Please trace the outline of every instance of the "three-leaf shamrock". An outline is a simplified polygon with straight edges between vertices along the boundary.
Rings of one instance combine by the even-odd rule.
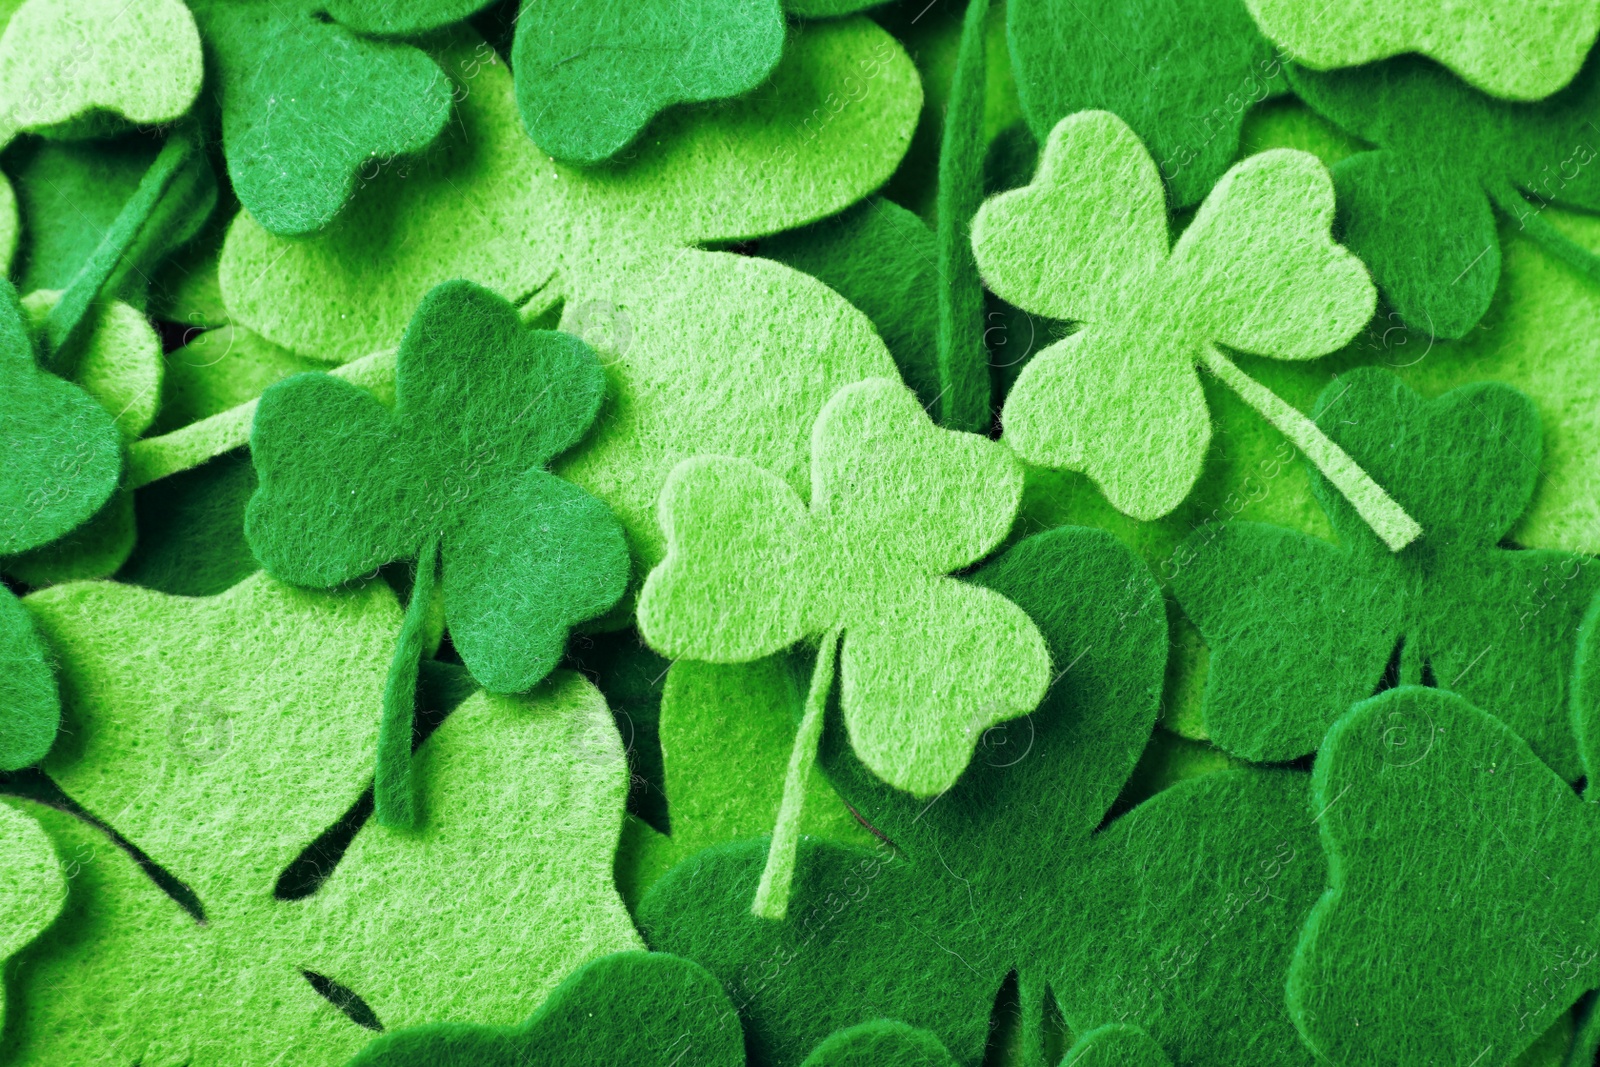
[[[1447,0],[1358,0],[1319,5],[1300,0],[1243,0],[1263,31],[1295,61],[1318,70],[1367,64],[1408,52],[1430,56],[1485,93],[1514,100],[1537,100],[1560,90],[1577,74],[1600,30],[1600,4],[1593,0],[1555,0],[1534,5],[1495,0],[1462,4]]]
[[[1329,237],[1335,201],[1326,169],[1309,154],[1279,149],[1249,158],[1226,173],[1170,251],[1161,181],[1152,158],[1126,124],[1108,112],[1083,112],[1064,119],[1052,130],[1032,184],[987,200],[973,224],[973,245],[986,282],[999,296],[1026,310],[1083,323],[1083,328],[1041,352],[1025,366],[1007,398],[1002,417],[1007,442],[1032,465],[1084,471],[1118,509],[1140,520],[1160,518],[1184,500],[1200,474],[1212,428],[1196,365],[1216,374],[1314,460],[1393,550],[1415,539],[1419,527],[1313,423],[1249,377],[1221,351],[1220,345],[1279,359],[1308,360],[1340,348],[1371,319],[1376,295],[1361,263]]]
[[[1385,297],[1408,325],[1445,339],[1465,336],[1481,319],[1497,289],[1502,257],[1492,204],[1532,238],[1595,281],[1600,281],[1600,259],[1552,225],[1543,213],[1549,204],[1600,210],[1600,146],[1592,123],[1600,108],[1600,62],[1591,63],[1561,93],[1537,104],[1510,103],[1486,97],[1427,59],[1402,57],[1366,67],[1322,73],[1291,66],[1288,71],[1295,90],[1312,109],[1376,148],[1347,157],[1333,167],[1345,243],[1369,266]]]
[[[602,615],[616,603],[628,581],[628,553],[620,529],[603,502],[542,468],[584,436],[600,409],[606,385],[599,361],[585,343],[567,334],[527,329],[508,302],[479,286],[464,281],[441,284],[423,299],[399,347],[393,411],[366,390],[323,373],[302,374],[267,389],[255,418],[250,446],[261,482],[246,514],[246,537],[268,573],[298,584],[325,588],[351,581],[390,561],[419,557],[418,579],[385,705],[383,735],[379,743],[378,809],[381,820],[403,825],[413,821],[408,776],[411,718],[410,686],[435,569],[440,568],[446,622],[457,650],[479,683],[496,692],[522,692],[539,682],[558,663],[571,626]]]
[[[1329,886],[1307,919],[1288,977],[1288,1006],[1302,1035],[1321,1061],[1354,1067],[1398,1063],[1509,1064],[1600,980],[1600,885],[1594,859],[1600,852],[1600,806],[1579,799],[1511,727],[1452,693],[1407,686],[1359,704],[1331,728],[1314,768],[1313,799],[1329,864]],[[1592,1063],[1596,1034],[1591,1031],[1563,1062]]]
[[[1583,773],[1567,710],[1574,637],[1600,576],[1588,557],[1553,551],[1510,551],[1499,543],[1526,506],[1539,475],[1540,434],[1537,414],[1525,396],[1504,385],[1480,382],[1426,401],[1388,372],[1362,367],[1329,385],[1317,402],[1316,415],[1340,444],[1384,481],[1428,532],[1400,554],[1386,551],[1326,483],[1314,477],[1313,488],[1341,541],[1337,546],[1288,529],[1253,523],[1212,524],[1195,532],[1175,557],[1173,588],[1211,650],[1204,700],[1204,719],[1215,743],[1250,759],[1285,760],[1313,751],[1340,710],[1374,693],[1396,653],[1399,681],[1414,684],[1431,675],[1440,685],[1498,713],[1553,769],[1570,780]]]
[[[804,724],[797,738],[773,851],[775,866],[792,862],[792,849],[807,772],[817,743],[837,648],[841,684],[840,707],[855,752],[883,781],[919,796],[933,796],[955,783],[985,729],[1033,709],[1047,689],[1050,659],[1038,630],[1022,610],[998,593],[945,577],[987,555],[1008,533],[1022,494],[1022,468],[1003,448],[985,437],[935,428],[913,393],[898,381],[872,379],[840,390],[818,416],[812,436],[810,508],[784,480],[746,460],[714,457],[686,460],[675,469],[662,491],[659,520],[668,540],[667,556],[646,580],[637,610],[642,634],[664,655],[726,663],[761,659],[807,638],[822,637]],[[784,875],[776,874],[776,911],[781,916]]]
[[[681,863],[651,888],[637,914],[650,946],[699,961],[716,975],[742,1012],[753,1062],[793,1066],[835,1029],[887,1017],[933,1032],[962,1064],[980,1060],[996,995],[1010,970],[1017,970],[1025,1033],[1042,1042],[1043,1000],[1050,990],[1075,1034],[1118,1021],[1142,1026],[1178,1063],[1225,1067],[1311,1065],[1283,1007],[1283,979],[1300,925],[1326,878],[1302,773],[1250,769],[1205,775],[1163,791],[1099,830],[1151,735],[1163,685],[1167,628],[1162,596],[1147,568],[1107,532],[1066,526],[1022,541],[971,578],[1020,605],[1037,623],[1062,674],[1036,712],[986,733],[978,755],[952,788],[930,803],[891,788],[854,758],[838,714],[830,714],[820,763],[845,798],[891,845],[869,850],[809,840],[801,844],[788,920],[778,924],[751,916],[749,906],[768,848],[762,840],[715,846]]]
[[[334,1067],[356,1053],[377,1030],[438,1022],[517,1023],[573,969],[594,958],[641,946],[613,885],[612,865],[627,789],[627,764],[614,723],[598,692],[578,675],[559,671],[527,697],[423,695],[430,711],[449,713],[416,753],[426,825],[410,833],[383,832],[370,821],[370,747],[378,725],[368,711],[385,686],[385,651],[402,619],[382,581],[335,594],[298,590],[258,573],[216,598],[175,597],[106,582],[67,584],[31,595],[26,602],[59,658],[71,743],[59,744],[44,768],[65,796],[35,811],[70,870],[65,919],[37,939],[18,961],[6,1041],[8,1062],[214,1067],[285,1062]]]

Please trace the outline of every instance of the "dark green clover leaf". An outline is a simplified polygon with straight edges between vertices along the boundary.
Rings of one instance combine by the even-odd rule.
[[[1406,686],[1357,705],[1331,728],[1315,766],[1313,789],[1330,883],[1307,920],[1288,975],[1288,1009],[1319,1061],[1350,1067],[1434,1063],[1503,1067],[1535,1043],[1587,991],[1600,985],[1600,880],[1595,877],[1600,845],[1600,806],[1580,800],[1509,725],[1448,692]],[[1562,1063],[1593,1064],[1596,1032],[1591,1022]]]
[[[377,799],[380,818],[408,824],[412,802],[408,774],[412,687],[433,576],[440,559],[445,620],[459,655],[480,684],[494,692],[521,692],[541,681],[561,657],[570,627],[609,611],[627,586],[628,556],[620,527],[604,503],[542,468],[582,438],[599,411],[606,383],[598,359],[585,343],[565,333],[527,329],[506,300],[472,283],[457,280],[434,287],[422,301],[398,348],[394,410],[355,385],[322,373],[297,375],[266,390],[255,417],[250,446],[261,483],[246,512],[246,537],[269,574],[297,584],[324,588],[348,582],[390,561],[421,558],[385,710],[385,733],[379,743]]]
[[[1244,119],[1251,106],[1286,91],[1281,61],[1239,0],[1015,0],[1007,7],[1007,33],[1021,108],[1035,139],[1042,145],[1061,118],[1085,110],[1109,110],[1128,124],[1153,155],[1170,190],[1174,209],[1199,203],[1238,156]]]
[[[1011,970],[1018,973],[1024,1041],[1042,1057],[1043,999],[1052,990],[1068,1027],[1078,1034],[1113,1022],[1140,1026],[1178,1063],[1224,1067],[1312,1064],[1283,1006],[1283,980],[1296,936],[1326,874],[1307,803],[1306,774],[1250,769],[1204,775],[1167,789],[1098,830],[1138,760],[1157,716],[1166,656],[1166,618],[1159,589],[1143,564],[1106,532],[1064,526],[1021,542],[972,577],[1030,612],[1062,674],[1037,712],[985,732],[976,757],[952,788],[931,800],[915,798],[882,783],[852,755],[836,706],[830,713],[819,762],[846,801],[889,842],[875,852],[811,838],[802,842],[786,919],[758,919],[748,909],[769,847],[764,839],[714,846],[679,864],[652,887],[637,914],[651,946],[697,960],[717,976],[743,1015],[752,1062],[790,1067],[835,1030],[887,1017],[933,1033],[960,1063],[977,1063],[983,1054],[995,995]]]
[[[1323,116],[1376,147],[1340,161],[1332,167],[1346,244],[1367,264],[1386,299],[1410,326],[1443,338],[1461,338],[1479,322],[1496,290],[1502,258],[1492,204],[1551,252],[1600,282],[1600,259],[1556,229],[1542,213],[1549,203],[1600,210],[1600,133],[1600,61],[1592,60],[1567,89],[1535,104],[1492,99],[1434,62],[1413,55],[1365,66],[1322,73],[1289,65],[1289,81],[1304,101]]]
[[[765,81],[782,55],[785,26],[780,0],[589,0],[580,4],[558,4],[529,0],[518,16],[513,52],[516,96],[524,124],[535,143],[556,159],[575,164],[593,164],[606,160],[634,141],[653,116],[670,105],[715,100],[745,93]]]
[[[1426,532],[1399,553],[1390,553],[1341,497],[1313,472],[1315,493],[1341,541],[1337,546],[1285,528],[1253,523],[1218,523],[1196,531],[1176,553],[1174,591],[1211,650],[1202,711],[1213,742],[1234,753],[1255,760],[1288,760],[1315,750],[1329,725],[1350,705],[1375,693],[1398,647],[1399,681],[1413,684],[1429,679],[1499,713],[1565,779],[1583,774],[1566,707],[1576,631],[1600,578],[1588,557],[1553,551],[1510,551],[1499,543],[1529,503],[1539,472],[1542,436],[1533,402],[1509,386],[1480,382],[1426,401],[1389,372],[1362,367],[1329,385],[1313,413],[1332,439],[1382,483]]]
[[[307,234],[326,226],[350,198],[361,171],[422,150],[444,129],[452,103],[451,83],[436,62],[416,46],[363,35],[415,34],[448,25],[484,5],[466,0],[442,0],[402,5],[382,0],[346,0],[329,5],[310,0],[199,0],[191,5],[205,42],[220,105],[224,152],[235,193],[253,218],[268,231],[281,235]]]
[[[9,589],[0,588],[0,772],[16,770],[33,764],[45,756],[53,744],[60,721],[60,702],[55,680],[44,647],[27,611]]]

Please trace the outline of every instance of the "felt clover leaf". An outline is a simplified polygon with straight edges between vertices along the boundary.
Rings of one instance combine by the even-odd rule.
[[[1494,96],[1515,100],[1537,100],[1561,90],[1577,74],[1600,30],[1600,4],[1593,0],[1560,0],[1539,4],[1516,4],[1499,0],[1461,5],[1444,0],[1369,0],[1321,6],[1302,0],[1243,0],[1262,30],[1296,62],[1318,70],[1367,64],[1408,52],[1416,52],[1438,61],[1473,86]]]
[[[580,1067],[595,1063],[598,1049],[609,1062],[647,1067],[743,1067],[746,1059],[736,1011],[715,979],[695,963],[662,953],[624,952],[595,959],[568,976],[524,1022],[508,1027],[439,1022],[378,1037],[349,1062],[349,1067],[521,1067],[535,1063],[552,1067]]]
[[[935,1035],[893,1020],[875,1020],[842,1030],[828,1037],[804,1060],[802,1067],[956,1067],[956,1061]]]
[[[965,767],[983,730],[1034,708],[1048,683],[1049,660],[1043,640],[1027,615],[1001,595],[945,577],[989,553],[1009,531],[1022,492],[1022,471],[1003,448],[981,437],[935,428],[910,389],[896,381],[874,379],[841,389],[819,415],[812,435],[810,508],[785,481],[745,460],[707,457],[680,463],[661,492],[661,525],[668,538],[667,556],[646,580],[638,608],[641,633],[663,655],[720,662],[755,660],[819,634],[822,639],[804,721],[795,742],[772,849],[771,884],[757,898],[757,911],[781,918],[804,792],[838,652],[842,714],[856,752],[886,783],[926,798],[949,788]]]
[[[1363,367],[1330,384],[1317,403],[1316,415],[1340,444],[1383,481],[1428,533],[1398,554],[1385,550],[1323,481],[1312,484],[1341,542],[1338,546],[1287,529],[1255,523],[1225,523],[1196,530],[1175,558],[1174,592],[1212,650],[1202,711],[1215,743],[1250,759],[1285,760],[1313,751],[1341,709],[1375,692],[1392,658],[1402,683],[1429,679],[1499,713],[1553,769],[1570,780],[1583,773],[1567,711],[1574,636],[1600,578],[1589,557],[1559,552],[1507,550],[1499,543],[1526,506],[1538,477],[1541,451],[1539,421],[1530,401],[1508,386],[1480,382],[1426,401],[1388,372]]]
[[[1205,196],[1237,156],[1245,116],[1255,104],[1287,91],[1281,61],[1238,0],[1015,0],[1007,5],[1007,36],[1018,97],[1030,130],[1037,141],[1045,144],[1059,120],[1082,110],[1106,110],[1122,117],[1154,154],[1176,209],[1196,204]]]
[[[519,108],[531,139],[554,158],[574,164],[595,164],[612,156],[632,142],[655,114],[672,104],[701,102],[739,95],[761,84],[776,66],[783,50],[785,23],[779,0],[593,0],[580,6],[527,2],[518,16],[512,57]]]
[[[66,881],[49,838],[37,821],[11,803],[0,801],[0,963],[6,963],[53,922],[60,912],[67,893]],[[6,1022],[6,989],[0,986],[0,1025]]]
[[[1283,978],[1301,924],[1327,876],[1306,801],[1307,776],[1293,771],[1247,769],[1204,775],[1158,793],[1107,824],[1107,817],[1152,732],[1163,686],[1167,628],[1161,593],[1146,567],[1108,532],[1063,526],[1020,542],[970,579],[1015,601],[1038,623],[1056,664],[1070,664],[1035,713],[988,731],[977,755],[955,786],[930,804],[885,785],[853,755],[838,713],[829,714],[819,762],[846,800],[884,840],[871,850],[809,839],[801,844],[787,920],[779,924],[751,916],[748,904],[765,864],[766,841],[723,844],[683,861],[650,889],[636,915],[652,948],[694,959],[711,970],[741,1009],[752,1061],[791,1067],[833,1031],[885,1017],[931,1031],[960,1063],[978,1063],[988,1040],[995,999],[1009,972],[1016,970],[1026,1062],[1043,1062],[1044,998],[1052,991],[1068,1029],[1079,1034],[1116,1022],[1142,1027],[1175,1062],[1223,1067],[1312,1065],[1282,1005]]]
[[[1595,855],[1600,854],[1600,807],[1580,800],[1511,727],[1456,695],[1418,687],[1403,687],[1357,705],[1330,730],[1313,775],[1313,801],[1329,866],[1329,885],[1307,920],[1288,975],[1288,1006],[1302,1035],[1321,1061],[1357,1067],[1395,1063],[1471,1063],[1492,1067],[1510,1063],[1600,979],[1600,885],[1594,876]],[[1591,1025],[1564,1062],[1592,1063],[1597,1034]]]
[[[83,135],[114,131],[113,115],[132,127],[175,121],[188,110],[202,86],[203,62],[200,39],[192,15],[180,0],[27,0],[13,10],[0,35],[0,146],[24,130]],[[147,61],[152,53],[163,56],[160,64]]]
[[[1162,189],[1153,161],[1130,128],[1109,112],[1084,112],[1062,120],[1049,137],[1033,184],[987,200],[973,224],[973,244],[986,282],[999,296],[1026,310],[1083,323],[1083,329],[1039,353],[1021,372],[1004,405],[1005,438],[1024,460],[1039,466],[1084,471],[1120,511],[1140,520],[1160,518],[1184,500],[1199,476],[1212,428],[1196,365],[1217,375],[1312,459],[1395,551],[1417,537],[1419,527],[1315,425],[1247,375],[1222,352],[1220,345],[1284,360],[1309,360],[1343,346],[1372,316],[1375,294],[1359,261],[1332,241],[1333,191],[1325,170],[1312,155],[1285,150],[1266,152],[1238,164],[1223,177],[1170,252]]]
[[[600,693],[577,675],[560,671],[526,697],[475,693],[462,668],[432,663],[421,688],[431,723],[443,719],[415,756],[427,820],[419,830],[399,835],[371,825],[370,750],[378,724],[369,712],[385,686],[384,654],[402,617],[382,581],[337,594],[300,591],[258,573],[217,598],[173,597],[116,583],[74,583],[33,594],[25,601],[59,660],[71,740],[46,762],[55,807],[33,807],[62,858],[75,866],[66,896],[71,923],[57,923],[24,952],[14,973],[7,1051],[22,1063],[132,1062],[213,1067],[251,1063],[343,1064],[380,1031],[442,1022],[514,1025],[576,968],[595,958],[641,946],[613,885],[612,866],[627,788],[626,758]]]
[[[8,589],[0,592],[0,709],[0,772],[11,771],[31,765],[44,757],[55,740],[60,719],[60,704],[55,680],[43,646],[28,614],[18,599]]]
[[[1408,325],[1446,339],[1463,338],[1480,321],[1496,291],[1501,267],[1501,243],[1491,205],[1550,252],[1595,281],[1600,281],[1600,257],[1561,232],[1544,214],[1550,205],[1568,205],[1590,211],[1600,209],[1600,180],[1593,120],[1600,108],[1600,63],[1591,63],[1561,92],[1537,104],[1511,103],[1486,97],[1432,62],[1416,57],[1402,57],[1361,68],[1323,73],[1292,66],[1288,70],[1296,93],[1317,112],[1375,148],[1341,160],[1333,169],[1345,242],[1368,264],[1386,299]]]
[[[1119,1024],[1114,1024],[1098,1028],[1081,1036],[1074,1044],[1062,1061],[1062,1067],[1171,1067],[1172,1062],[1151,1038],[1136,1027]]]
[[[435,571],[440,569],[447,625],[460,655],[479,683],[496,692],[521,692],[540,682],[558,662],[571,626],[602,615],[616,603],[628,581],[628,557],[621,530],[603,503],[543,468],[583,436],[599,411],[605,384],[599,361],[585,343],[565,333],[528,330],[505,299],[461,280],[436,287],[420,304],[397,354],[393,412],[364,389],[325,374],[296,375],[267,389],[255,419],[250,446],[261,482],[246,515],[246,537],[268,573],[298,584],[324,588],[348,582],[391,560],[419,558],[418,580],[396,652],[379,745],[377,799],[380,821],[407,826],[414,819],[408,769],[412,718],[411,693]]]
[[[364,35],[415,34],[439,28],[471,13],[461,1],[400,6],[355,0],[326,6],[311,0],[195,0],[191,7],[214,64],[224,152],[233,188],[248,213],[263,227],[274,234],[303,235],[326,226],[351,197],[361,170],[421,151],[439,135],[451,112],[451,88],[439,66],[417,46]]]

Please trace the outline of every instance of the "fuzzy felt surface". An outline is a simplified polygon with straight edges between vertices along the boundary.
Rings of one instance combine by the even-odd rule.
[[[58,655],[72,743],[58,746],[46,768],[68,796],[110,824],[174,880],[163,886],[93,827],[64,812],[44,812],[57,850],[82,862],[67,894],[70,919],[33,944],[21,966],[6,1051],[18,1063],[99,1063],[115,1050],[150,1065],[264,1064],[287,1054],[304,1063],[342,1064],[372,1036],[357,1019],[395,1028],[439,1021],[516,1022],[576,965],[638,943],[611,883],[611,861],[626,793],[626,766],[611,718],[597,692],[575,675],[560,673],[528,697],[472,696],[455,709],[415,755],[423,827],[400,834],[365,821],[362,807],[387,653],[400,613],[382,582],[337,595],[298,591],[258,574],[219,597],[187,600],[105,582],[59,586],[26,602]],[[349,845],[331,852],[309,848],[340,826]],[[308,974],[338,984],[324,997]],[[210,995],[225,979],[228,996]]]
[[[0,962],[6,962],[50,925],[59,913],[67,894],[67,883],[50,839],[36,820],[17,804],[0,801]],[[0,986],[0,1024],[6,1021],[6,990]]]
[[[211,596],[223,592],[260,568],[244,535],[244,519],[248,503],[259,483],[247,452],[226,453],[197,468],[151,484],[133,494],[138,543],[117,576],[118,580],[164,592],[184,596]]]
[[[497,1027],[450,1024],[426,1025],[377,1038],[351,1061],[349,1067],[578,1067],[604,1061],[640,1067],[744,1067],[744,1051],[735,1011],[715,979],[697,964],[667,954],[632,952],[607,955],[584,965],[558,985],[528,1019],[518,1025]]]
[[[1600,210],[1600,180],[1593,165],[1598,143],[1590,124],[1600,109],[1600,62],[1590,63],[1564,91],[1535,104],[1490,99],[1429,60],[1408,55],[1365,67],[1321,73],[1292,65],[1288,72],[1296,93],[1315,110],[1374,147],[1338,163],[1333,170],[1345,243],[1367,263],[1384,295],[1406,324],[1431,336],[1453,339],[1467,335],[1483,316],[1498,286],[1502,251],[1491,204],[1532,235],[1548,242],[1543,213],[1549,204]]]
[[[992,551],[1011,525],[1022,488],[1022,469],[1002,447],[981,437],[935,427],[909,389],[894,380],[874,379],[841,389],[819,415],[812,434],[810,507],[783,480],[748,461],[706,457],[680,463],[661,492],[660,523],[669,540],[666,558],[646,579],[637,610],[642,635],[662,654],[728,664],[769,656],[804,639],[842,628],[845,637],[839,658],[840,704],[854,750],[882,780],[921,796],[934,796],[956,780],[985,729],[1033,709],[1047,686],[1050,662],[1043,641],[1028,616],[1001,595],[944,577]]]
[[[530,138],[554,159],[590,166],[610,158],[631,143],[659,111],[676,104],[702,102],[740,95],[764,82],[778,62],[784,45],[785,23],[779,0],[599,0],[578,6],[537,3],[526,5],[518,17],[512,57],[519,109]]]
[[[1600,902],[1592,865],[1600,833],[1600,808],[1582,801],[1507,725],[1452,693],[1407,686],[1360,704],[1334,725],[1317,760],[1313,781],[1322,840],[1329,862],[1329,886],[1308,919],[1289,974],[1289,1009],[1308,1044],[1330,1062],[1357,1065],[1403,1062],[1509,1063],[1598,981],[1600,949],[1594,922]]]
[[[1374,693],[1393,656],[1402,682],[1416,684],[1429,677],[1480,705],[1491,707],[1568,781],[1583,774],[1567,710],[1575,632],[1600,579],[1590,557],[1547,551],[1510,551],[1498,545],[1531,497],[1540,464],[1539,420],[1531,402],[1508,386],[1480,382],[1426,401],[1391,373],[1361,367],[1326,388],[1315,412],[1334,438],[1381,477],[1427,532],[1400,554],[1389,552],[1325,483],[1314,477],[1313,488],[1339,538],[1337,545],[1284,528],[1254,523],[1226,523],[1200,529],[1184,545],[1173,589],[1211,648],[1203,717],[1215,743],[1249,759],[1286,760],[1313,751],[1340,710]]]
[[[876,1020],[844,1029],[829,1036],[803,1060],[802,1067],[956,1067],[956,1062],[934,1034],[891,1020]]]
[[[304,374],[279,383],[265,392],[252,429],[251,449],[261,483],[246,515],[246,536],[264,567],[279,578],[314,587],[335,586],[440,542],[446,621],[458,651],[479,682],[497,693],[526,690],[546,675],[561,657],[570,627],[606,612],[621,595],[628,579],[627,548],[616,522],[602,502],[542,469],[582,437],[600,409],[605,377],[592,349],[567,333],[528,330],[506,300],[463,280],[440,285],[423,300],[399,348],[393,411],[363,389],[324,374]]]
[[[1097,1028],[1081,1036],[1068,1051],[1062,1061],[1062,1067],[1171,1067],[1172,1062],[1151,1038],[1136,1027],[1119,1024],[1114,1024]]]
[[[1008,4],[1007,34],[1021,107],[1035,138],[1043,144],[1060,120],[1080,110],[1105,110],[1119,115],[1151,151],[1176,208],[1198,204],[1235,159],[1246,114],[1253,105],[1286,91],[1280,60],[1237,0],[1015,0]]]
[[[308,1],[280,3],[275,0],[197,0],[192,9],[215,66],[215,90],[221,114],[224,152],[233,189],[250,215],[272,234],[297,235],[313,232],[328,224],[350,198],[360,177],[375,163],[380,167],[422,150],[440,134],[450,113],[451,86],[436,62],[414,45],[366,38],[332,19],[318,18],[322,6]]]
[[[1085,323],[1081,330],[1041,351],[1025,366],[1006,400],[1002,417],[1006,441],[1031,465],[1085,471],[1119,510],[1144,521],[1168,514],[1188,495],[1199,475],[1213,429],[1197,366],[1219,367],[1216,344],[1278,359],[1306,361],[1336,350],[1353,337],[1372,315],[1376,295],[1360,261],[1332,241],[1333,187],[1322,164],[1306,153],[1278,150],[1252,157],[1227,172],[1178,241],[1169,249],[1164,194],[1155,162],[1128,125],[1108,112],[1083,112],[1063,120],[1051,133],[1032,184],[987,200],[973,224],[973,245],[987,285],[1001,297],[1031,312]]]
[[[1412,51],[1435,59],[1474,87],[1492,95],[1514,100],[1537,100],[1559,91],[1576,75],[1600,31],[1600,4],[1592,0],[1543,0],[1537,3],[1457,3],[1447,0],[1363,0],[1318,8],[1304,0],[1243,0],[1263,32],[1297,62],[1318,70],[1358,66]]]
[[[160,413],[153,429],[156,433],[169,433],[258,398],[271,385],[292,375],[325,368],[326,364],[296,354],[263,339],[241,326],[225,325],[215,329],[194,330],[184,345],[165,356],[166,367],[160,395]]]
[[[0,708],[0,771],[9,771],[28,766],[43,758],[55,740],[60,718],[60,703],[56,683],[46,651],[28,613],[16,596],[7,589],[0,592]]]
[[[203,71],[201,43],[194,19],[181,0],[28,0],[12,12],[0,37],[0,145],[24,130],[99,135],[120,125],[145,126],[170,122],[183,116],[199,93]],[[161,63],[147,62],[150,54],[160,54]]]
[[[852,757],[838,713],[831,714],[819,763],[848,802],[894,845],[871,851],[802,840],[789,916],[782,924],[753,917],[748,905],[767,850],[764,840],[710,848],[676,867],[648,893],[638,914],[651,947],[697,959],[717,975],[742,1012],[753,1063],[796,1064],[832,1031],[882,1017],[933,1031],[961,1064],[980,1062],[994,997],[1009,970],[1018,968],[1025,1012],[1038,1011],[1047,984],[1075,1033],[1121,1019],[1144,1027],[1177,1062],[1221,1065],[1311,1064],[1281,1004],[1283,981],[1296,933],[1325,878],[1302,773],[1250,771],[1210,774],[1165,791],[1095,832],[1138,759],[1155,719],[1165,659],[1166,622],[1159,591],[1145,567],[1104,531],[1065,527],[1022,541],[973,577],[1031,612],[1063,673],[1038,711],[986,733],[978,756],[953,788],[930,803],[889,788]],[[1220,1030],[1214,1023],[1224,1013],[1236,1023]]]

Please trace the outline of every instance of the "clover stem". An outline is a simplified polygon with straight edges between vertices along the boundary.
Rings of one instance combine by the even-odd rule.
[[[1542,214],[1547,205],[1542,201],[1536,205],[1530,202],[1509,183],[1500,182],[1489,185],[1488,191],[1496,206],[1547,252],[1585,276],[1591,282],[1600,284],[1600,256],[1565,234]]]
[[[796,861],[800,823],[808,780],[817,755],[827,701],[831,688],[841,630],[837,627],[827,632],[819,648],[802,719],[790,755],[782,798],[766,862],[752,907],[752,914],[779,922],[786,916]]]
[[[1045,982],[1029,970],[1018,968],[1018,993],[1021,1029],[1021,1067],[1045,1067],[1047,1060],[1045,1045]]]
[[[197,135],[191,127],[182,127],[171,134],[142,178],[139,185],[47,316],[42,343],[42,367],[58,375],[70,378],[74,369],[68,364],[74,338],[113,273],[145,227],[156,207],[182,169],[198,151]]]
[[[1591,993],[1585,1005],[1578,1012],[1578,1021],[1567,1056],[1563,1062],[1563,1067],[1591,1067],[1595,1063],[1597,1050],[1600,1050],[1600,993]]]
[[[1422,529],[1346,452],[1328,438],[1313,421],[1248,376],[1212,345],[1202,346],[1207,367],[1300,449],[1350,502],[1361,516],[1392,551],[1398,551],[1420,536]]]
[[[399,829],[413,828],[417,820],[415,794],[411,777],[411,764],[415,710],[415,694],[428,614],[439,562],[439,540],[436,535],[425,545],[419,558],[415,579],[386,680],[378,738],[374,783],[375,816],[381,825]]]

